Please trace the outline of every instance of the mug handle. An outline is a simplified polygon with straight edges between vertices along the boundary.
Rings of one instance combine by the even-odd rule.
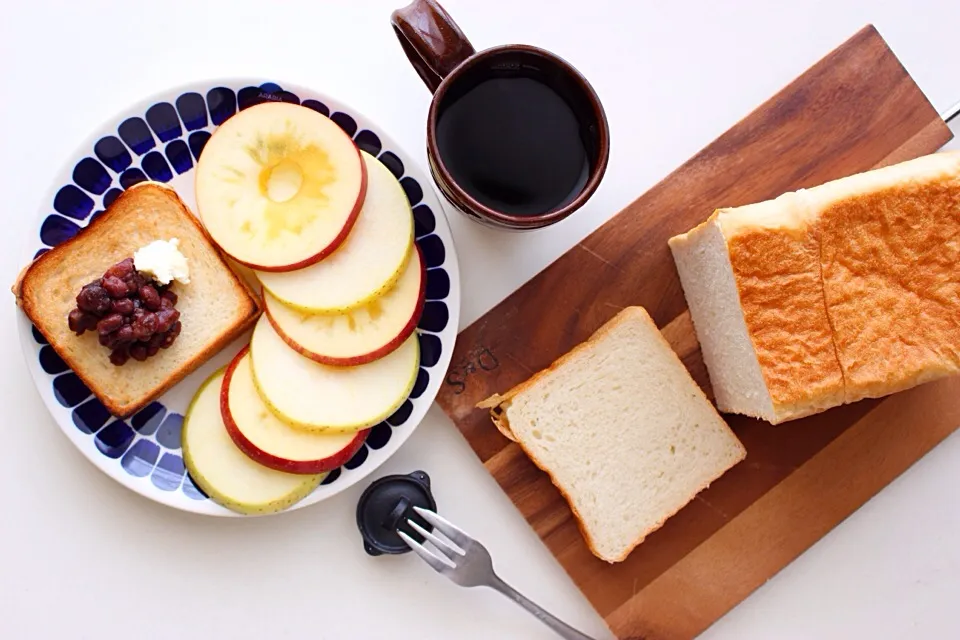
[[[408,59],[431,92],[435,92],[444,78],[465,60],[475,54],[475,49],[457,25],[439,3],[432,0],[415,0],[407,6],[396,10],[391,15],[391,23],[403,49]]]

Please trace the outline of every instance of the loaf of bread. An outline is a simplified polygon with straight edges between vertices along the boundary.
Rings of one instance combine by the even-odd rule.
[[[548,474],[568,502],[589,548],[599,558],[611,563],[624,560],[635,546],[746,455],[744,448],[685,369],[644,309],[632,306],[620,312],[589,339],[528,380],[501,395],[495,395],[478,405],[491,410],[494,423],[506,436],[519,444],[531,460]]]
[[[702,225],[669,241],[719,409],[761,418],[775,424],[869,397],[879,397],[960,372],[960,152],[942,152],[783,195],[773,200],[715,211]]]
[[[123,192],[101,216],[71,239],[48,251],[25,268],[14,287],[17,303],[58,354],[113,415],[125,418],[152,401],[253,325],[261,313],[260,301],[252,291],[228,266],[199,223],[173,190],[161,184],[144,182]],[[182,331],[171,347],[142,362],[132,360],[119,367],[109,361],[109,350],[99,344],[95,330],[78,337],[69,329],[67,319],[82,286],[102,276],[105,270],[154,240],[166,240],[176,237],[190,269],[190,284],[176,286]]]

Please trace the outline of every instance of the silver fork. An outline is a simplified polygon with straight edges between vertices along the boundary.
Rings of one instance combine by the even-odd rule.
[[[483,545],[432,511],[415,506],[416,513],[451,541],[445,540],[426,530],[411,518],[407,520],[409,526],[433,545],[442,556],[437,555],[402,531],[396,531],[409,547],[436,571],[463,587],[485,586],[498,591],[528,611],[566,640],[595,640],[558,619],[524,596],[502,580],[494,571],[490,554]]]

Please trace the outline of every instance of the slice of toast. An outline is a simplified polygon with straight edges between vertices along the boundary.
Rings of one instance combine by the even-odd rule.
[[[170,187],[146,181],[124,191],[110,207],[77,235],[40,256],[24,269],[13,289],[19,306],[57,353],[114,416],[128,417],[162,394],[252,326],[262,312],[259,298],[229,267],[200,224]],[[132,359],[120,367],[109,361],[110,351],[99,344],[95,330],[77,336],[69,329],[67,318],[83,285],[101,277],[108,268],[154,240],[180,239],[180,250],[188,260],[190,284],[173,283],[182,329],[172,346],[141,362]]]
[[[477,405],[491,410],[493,421],[505,436],[518,443],[533,463],[545,471],[566,499],[592,554],[609,563],[624,561],[634,547],[746,455],[744,447],[716,411],[642,307],[628,307],[615,316],[589,338],[548,367],[502,395],[495,395]]]

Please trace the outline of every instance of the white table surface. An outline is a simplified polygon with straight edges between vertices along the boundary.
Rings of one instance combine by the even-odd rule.
[[[362,551],[354,523],[355,500],[367,482],[311,508],[267,519],[225,520],[187,515],[152,503],[107,478],[82,457],[49,418],[24,368],[14,327],[15,307],[9,297],[2,320],[3,446],[0,460],[0,639],[237,638],[549,638],[553,636],[521,610],[491,591],[458,589],[410,556],[371,559]],[[545,231],[518,237],[480,228],[449,210],[462,268],[464,327],[867,22],[874,22],[932,102],[941,111],[960,98],[957,38],[960,33],[960,3],[951,0],[739,2],[448,0],[445,4],[478,48],[521,41],[553,50],[577,65],[594,84],[608,111],[613,139],[609,172],[594,199],[571,220]],[[387,20],[399,1],[203,1],[199,0],[46,2],[6,2],[0,14],[0,65],[4,90],[0,106],[0,157],[6,229],[0,238],[4,282],[13,283],[21,244],[35,228],[36,211],[51,175],[92,127],[142,96],[189,80],[225,76],[262,75],[315,87],[363,110],[424,164],[424,122],[430,97],[402,55]],[[955,594],[960,593],[960,439],[955,435],[710,629],[704,638],[960,638]],[[374,476],[423,468],[431,474],[442,512],[487,543],[503,576],[535,600],[597,637],[609,637],[603,624],[498,488],[448,419],[435,406],[410,441]]]

